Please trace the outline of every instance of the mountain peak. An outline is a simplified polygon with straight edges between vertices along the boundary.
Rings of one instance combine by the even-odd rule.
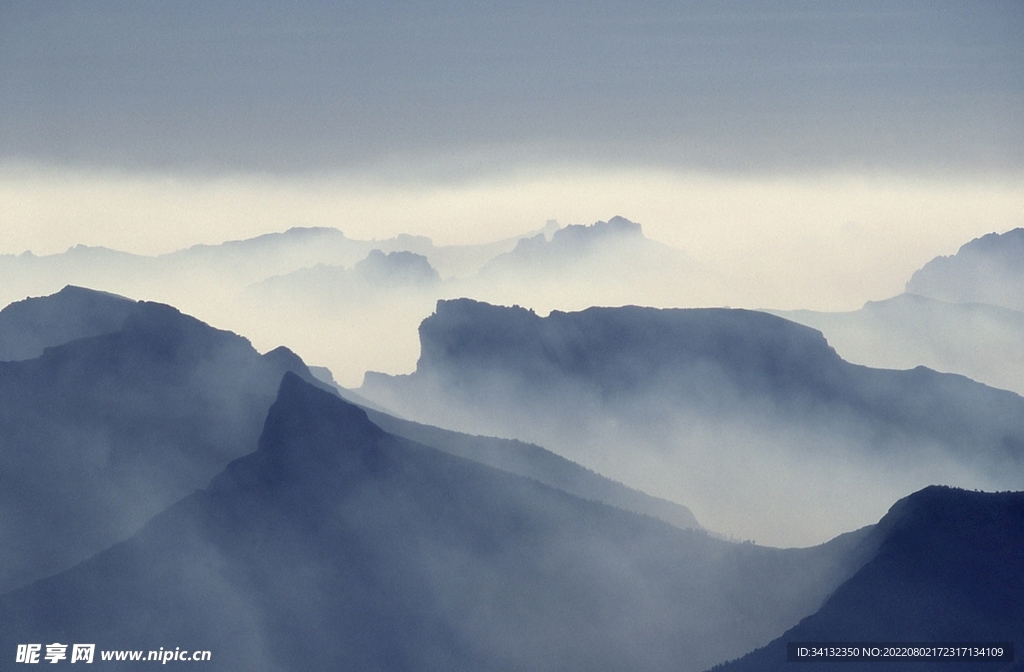
[[[620,216],[615,216],[607,221],[599,221],[589,226],[579,225],[569,225],[552,233],[552,243],[556,244],[560,242],[567,245],[574,244],[587,244],[606,239],[618,237],[639,238],[643,237],[641,225]]]
[[[63,344],[81,338],[118,331],[138,305],[135,301],[114,294],[68,285],[58,292],[49,296],[28,298],[11,304],[0,311],[0,361],[26,360],[40,356],[45,348]]]
[[[376,284],[393,285],[422,284],[440,281],[440,276],[423,255],[407,251],[395,251],[386,253],[379,249],[374,249],[369,252],[368,256],[353,267],[353,272],[358,279]]]
[[[379,474],[391,463],[379,444],[387,434],[369,420],[366,412],[335,395],[311,385],[294,372],[286,372],[282,378],[276,400],[269,409],[254,461],[247,458],[233,462],[219,479],[227,478],[244,487],[259,484],[272,484],[300,477],[318,479],[328,477],[333,480]]]
[[[990,233],[963,244],[955,255],[935,257],[914,273],[906,285],[906,292],[954,303],[984,303],[1024,311],[1024,293],[1021,289],[1024,276],[1024,227],[1001,233]]]

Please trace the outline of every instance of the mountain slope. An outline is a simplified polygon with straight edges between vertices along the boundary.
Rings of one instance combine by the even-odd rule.
[[[19,304],[22,312],[38,316],[68,315],[68,323],[62,324],[59,317],[42,332],[42,342],[54,343],[89,330],[102,330],[121,322],[114,330],[53,345],[35,359],[0,363],[0,527],[5,542],[0,550],[0,592],[66,568],[136,531],[147,519],[208,480],[233,459],[251,450],[282,375],[293,370],[313,381],[301,360],[284,348],[260,356],[246,339],[218,330],[162,304],[130,301],[78,288]],[[96,306],[112,307],[107,324],[80,319]]]
[[[66,572],[0,597],[0,647],[8,651],[16,642],[48,641],[95,642],[98,649],[174,646],[212,651],[218,670],[371,669],[698,670],[754,647],[813,609],[865,559],[863,531],[818,548],[786,551],[724,542],[592,502],[389,435],[370,422],[363,411],[287,373],[266,421],[257,451],[233,462],[209,485],[156,516],[140,533]]]
[[[931,486],[896,503],[871,533],[879,541],[876,555],[836,591],[816,613],[808,617],[771,644],[717,670],[728,672],[787,670],[793,665],[786,662],[786,642],[1015,642],[1017,662],[1024,637],[1024,577],[1019,569],[1024,565],[1024,492],[980,493]],[[890,664],[870,662],[871,670],[949,670],[951,665],[957,669],[1006,670],[1013,665],[940,661]],[[800,669],[817,670],[848,669],[849,662],[807,663],[800,663]]]
[[[545,319],[529,311],[462,300],[439,302],[435,313],[420,325],[421,355],[415,373],[403,377],[368,374],[359,393],[403,416],[445,428],[535,442],[599,472],[669,500],[685,502],[707,527],[749,538],[789,525],[793,536],[770,543],[808,543],[877,519],[893,500],[936,481],[998,490],[1024,483],[1024,398],[961,378],[920,368],[909,371],[878,370],[849,364],[834,353],[820,333],[768,314],[728,309],[660,310],[636,307],[594,308],[576,313],[553,312]]]

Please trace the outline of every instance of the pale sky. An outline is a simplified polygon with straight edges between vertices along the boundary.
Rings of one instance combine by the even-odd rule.
[[[700,261],[732,272],[755,291],[737,294],[735,305],[848,309],[899,292],[913,269],[979,235],[1024,225],[1024,6],[1017,0],[979,2],[860,0],[824,7],[818,2],[482,2],[254,2],[0,0],[0,253],[52,253],[80,243],[150,254],[301,226],[336,226],[355,238],[384,238],[403,232],[432,236],[438,243],[484,242],[538,228],[548,219],[583,224],[620,214],[643,224],[648,236],[683,249]]]
[[[569,223],[589,223],[620,214],[641,223],[647,236],[679,248],[747,291],[737,291],[729,305],[758,308],[846,310],[899,293],[913,271],[938,254],[953,254],[961,244],[980,235],[1024,225],[1024,180],[989,177],[972,181],[943,177],[917,178],[894,174],[871,176],[838,173],[769,177],[645,169],[608,170],[569,168],[441,184],[406,181],[388,184],[342,176],[300,176],[246,175],[199,177],[18,167],[0,170],[0,200],[5,224],[0,235],[0,253],[56,253],[80,243],[145,254],[159,254],[198,243],[216,243],[299,226],[332,226],[357,239],[385,238],[405,232],[432,236],[439,245],[485,242],[540,228],[548,218]]]

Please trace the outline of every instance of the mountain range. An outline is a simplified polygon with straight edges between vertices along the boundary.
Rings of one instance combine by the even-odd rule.
[[[471,296],[496,302],[519,294],[523,300],[554,302],[554,308],[641,300],[661,305],[672,300],[665,276],[680,284],[692,279],[694,263],[685,254],[645,238],[638,225],[620,217],[588,226],[562,226],[550,220],[542,228],[507,239],[473,245],[436,245],[427,237],[403,234],[384,240],[353,240],[336,228],[296,228],[216,245],[200,245],[156,256],[139,255],[98,247],[76,246],[63,253],[47,255],[0,255],[0,273],[6,280],[0,291],[0,304],[52,293],[67,285],[84,286],[126,296],[138,296],[173,305],[201,319],[246,335],[265,350],[284,342],[310,362],[327,366],[347,385],[356,385],[366,370],[398,370],[415,362],[415,329],[439,298]],[[542,250],[543,270],[526,250]]]
[[[593,305],[620,305],[632,303],[647,305],[673,305],[682,296],[692,296],[694,286],[708,282],[709,271],[684,252],[650,239],[644,235],[641,225],[620,216],[586,226],[568,225],[545,235],[521,238],[513,250],[493,258],[455,294],[449,293],[447,297],[471,297],[491,302],[527,305],[539,310],[584,308]]]
[[[441,300],[419,327],[421,354],[414,374],[368,374],[357,392],[335,386],[332,375],[283,347],[263,348],[166,305],[77,287],[13,303],[0,312],[0,667],[18,669],[13,653],[24,642],[96,642],[98,650],[202,649],[213,652],[212,669],[579,669],[768,670],[785,668],[788,641],[1024,641],[1019,605],[1024,599],[1024,493],[957,489],[1022,490],[1024,398],[931,368],[885,370],[849,363],[844,349],[871,335],[911,362],[930,338],[934,361],[1012,379],[1017,310],[968,291],[958,300],[906,293],[848,316],[794,313],[793,319],[821,321],[825,334],[772,314],[728,309],[593,308],[548,314],[469,299]],[[471,286],[437,271],[427,240],[404,239],[415,251],[374,246],[343,264],[328,260],[290,271],[317,247],[296,244],[292,261],[272,251],[305,235],[327,255],[340,234],[321,229],[192,250],[196,265],[175,267],[194,287],[217,277],[211,270],[237,253],[236,279],[255,271],[250,250],[266,250],[264,273],[284,269],[277,283],[323,274],[324,291],[353,292],[372,307],[415,292],[454,291]],[[655,250],[636,224],[617,217],[588,227],[550,228],[480,262],[479,276],[505,275],[505,282],[583,268],[607,251]],[[1012,233],[977,240],[921,277],[956,276],[965,261],[991,268],[1014,258]],[[146,262],[108,250],[76,248],[67,260],[107,260],[111,272],[164,283]],[[340,358],[357,354],[286,307],[298,284],[252,317],[272,316],[332,345]],[[989,368],[971,345],[1006,348],[1006,371]],[[339,311],[366,340],[375,333],[359,321],[368,312]],[[1024,669],[1008,663],[955,663],[964,669]],[[801,663],[809,669],[846,669],[850,663]],[[227,295],[243,284],[228,280],[210,291]],[[740,543],[708,530],[760,539]],[[945,663],[913,663],[916,669],[947,669]]]
[[[816,523],[825,538],[878,516],[898,494],[938,482],[991,489],[1020,487],[1024,479],[1024,399],[1014,394],[920,367],[907,371],[882,370],[848,364],[815,331],[761,312],[721,309],[592,308],[576,313],[551,312],[546,318],[519,307],[507,308],[464,299],[439,302],[435,312],[420,326],[421,355],[414,374],[395,376],[368,373],[359,394],[406,417],[447,428],[532,441],[630,485],[645,483],[651,493],[690,505],[713,530],[723,528],[705,513],[737,507],[732,525],[741,517],[756,525],[759,500],[765,526],[792,525],[793,540],[808,541]],[[793,494],[817,491],[823,475],[831,481],[814,522],[797,514],[807,505]],[[831,473],[842,463],[842,476]]]
[[[717,540],[698,530],[683,531],[650,518],[574,497],[550,487],[390,435],[371,422],[362,410],[288,372],[270,409],[256,451],[232,462],[207,485],[158,514],[137,533],[71,569],[0,596],[1,649],[13,652],[14,643],[40,641],[95,642],[100,649],[153,649],[167,645],[212,651],[217,669],[648,669],[697,670],[750,649],[808,613],[871,555],[864,530],[816,548],[785,551]]]
[[[155,516],[132,536],[68,570],[0,596],[0,648],[10,653],[18,642],[96,642],[98,650],[155,650],[163,646],[212,651],[212,669],[650,669],[699,670],[767,644],[719,670],[785,669],[786,641],[855,640],[1017,641],[1024,633],[1018,605],[1024,585],[1015,569],[1024,557],[1024,493],[991,494],[932,487],[899,501],[879,523],[816,548],[783,550],[726,542],[563,493],[547,486],[391,435],[372,423],[364,411],[288,372],[270,409],[255,451],[233,461],[204,486]],[[19,669],[5,656],[0,669]]]

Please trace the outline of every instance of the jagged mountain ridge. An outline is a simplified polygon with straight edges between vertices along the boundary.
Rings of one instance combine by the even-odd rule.
[[[68,571],[0,597],[3,647],[43,638],[96,642],[99,648],[135,648],[160,639],[188,649],[212,649],[218,669],[653,669],[696,670],[747,649],[785,621],[809,612],[864,560],[865,531],[814,549],[788,551],[717,541],[700,532],[678,530],[658,521],[573,497],[546,486],[391,436],[370,422],[363,411],[286,373],[255,452],[232,462],[211,484],[157,515],[140,533]]]
[[[77,245],[62,253],[38,255],[28,252],[18,255],[0,254],[0,269],[6,281],[0,300],[4,304],[29,296],[52,292],[66,285],[101,287],[109,291],[138,295],[142,289],[162,289],[168,283],[181,283],[194,288],[214,277],[235,291],[270,277],[320,265],[331,265],[350,268],[376,249],[385,253],[408,252],[425,256],[442,275],[468,277],[488,260],[512,249],[521,238],[532,236],[534,232],[488,244],[436,246],[429,238],[404,234],[381,240],[350,239],[339,229],[327,227],[293,227],[285,231],[216,244],[200,244],[172,252],[153,256],[129,253],[96,246]]]
[[[645,239],[640,225],[620,216],[616,216],[607,221],[599,221],[589,226],[569,225],[554,231],[548,236],[543,233],[519,240],[514,249],[493,259],[482,268],[484,274],[502,270],[525,271],[549,270],[580,259],[590,252],[604,252],[606,247],[621,249],[635,243],[656,245]]]
[[[269,305],[284,309],[293,309],[299,305],[330,314],[343,315],[357,309],[364,310],[380,309],[380,303],[420,303],[434,300],[442,279],[425,256],[407,251],[384,252],[374,248],[367,256],[350,268],[339,265],[323,264],[290,272],[284,275],[270,277],[247,287],[240,297],[242,303],[258,310]]]
[[[513,250],[491,259],[458,295],[496,303],[514,303],[531,306],[539,310],[571,310],[594,305],[675,305],[684,297],[693,297],[695,287],[709,282],[710,272],[684,252],[647,238],[640,224],[616,215],[607,221],[598,221],[590,225],[569,225],[544,235],[521,239]]]

